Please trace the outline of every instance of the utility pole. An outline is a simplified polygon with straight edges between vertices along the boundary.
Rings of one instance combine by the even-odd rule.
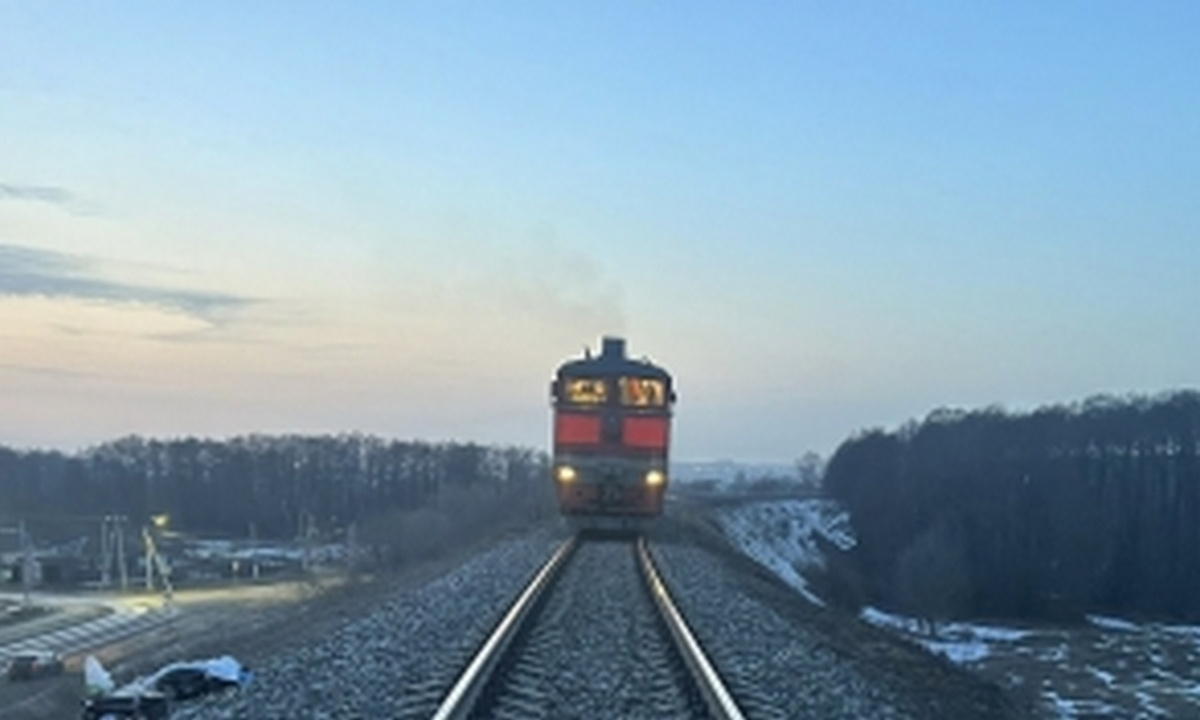
[[[101,531],[101,583],[106,589],[112,585],[112,568],[114,561],[117,567],[121,590],[127,592],[129,584],[128,569],[125,554],[125,544],[124,540],[126,516],[107,515],[102,518]]]
[[[116,550],[118,567],[122,592],[128,591],[129,585],[128,568],[125,555],[125,516],[119,516],[116,532]]]
[[[29,537],[24,520],[20,520],[15,527],[8,527],[0,526],[0,535],[9,534],[17,536],[18,550],[20,557],[20,567],[23,596],[23,606],[27,608],[31,605],[31,594],[33,579],[33,572],[34,566],[32,541]]]
[[[106,589],[111,585],[111,569],[112,555],[111,540],[108,528],[109,516],[105,516],[101,519],[100,538],[101,562],[101,586]]]
[[[154,572],[157,572],[163,583],[165,601],[169,606],[173,598],[173,588],[170,577],[170,566],[158,551],[156,544],[149,526],[143,526],[143,538],[145,546],[145,563],[146,567],[145,582],[146,590],[154,591],[153,576]]]
[[[302,569],[305,574],[310,571],[312,562],[311,557],[312,552],[311,543],[314,528],[313,527],[314,521],[310,513],[306,511],[301,511],[300,518],[300,532],[302,547]]]
[[[256,523],[250,521],[249,526],[249,533],[251,549],[251,578],[255,581],[259,579],[260,573]]]
[[[153,591],[153,561],[156,551],[153,540],[150,534],[148,527],[143,527],[143,535],[145,558],[144,557],[145,577],[145,589],[148,591]]]
[[[31,605],[31,593],[33,578],[33,569],[34,565],[32,551],[32,542],[28,536],[24,519],[20,520],[15,527],[6,527],[0,526],[0,535],[6,534],[16,535],[20,557],[20,568],[23,597],[23,606],[27,608]]]
[[[31,606],[31,594],[33,567],[32,544],[28,536],[26,529],[25,523],[22,519],[19,524],[19,528],[18,532],[22,558],[22,571],[23,603],[25,607]]]

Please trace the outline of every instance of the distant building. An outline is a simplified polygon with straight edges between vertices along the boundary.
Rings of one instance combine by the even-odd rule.
[[[30,561],[31,577],[31,587],[75,587],[81,580],[85,569],[79,557],[58,555],[38,555]],[[24,564],[19,554],[8,554],[0,558],[0,582],[13,585],[23,585]]]

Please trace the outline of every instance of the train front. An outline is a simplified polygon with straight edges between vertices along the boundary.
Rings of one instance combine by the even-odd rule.
[[[600,355],[567,362],[559,368],[552,386],[554,456],[552,470],[560,509],[576,526],[603,529],[638,528],[661,513],[668,479],[668,458],[671,412],[675,397],[669,373],[648,361],[626,358],[624,339],[604,337]]]

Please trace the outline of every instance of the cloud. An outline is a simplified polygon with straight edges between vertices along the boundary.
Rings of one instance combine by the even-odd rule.
[[[219,323],[234,313],[256,302],[250,298],[221,293],[158,287],[115,281],[103,278],[95,258],[21,246],[0,244],[0,296],[34,296],[120,303],[141,303],[199,318],[212,323]]]
[[[54,186],[35,186],[0,183],[0,200],[21,200],[41,202],[59,206],[65,206],[75,202],[75,197],[71,192],[63,188]]]
[[[0,373],[9,372],[34,376],[41,376],[59,379],[65,378],[70,379],[94,379],[102,377],[99,373],[57,368],[52,368],[33,365],[14,363],[0,363]]]

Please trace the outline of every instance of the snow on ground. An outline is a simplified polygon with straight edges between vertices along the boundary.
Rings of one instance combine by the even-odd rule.
[[[1163,632],[1167,633],[1174,637],[1189,641],[1198,653],[1200,653],[1200,626],[1190,625],[1164,625],[1162,628]],[[1196,692],[1200,695],[1200,685],[1198,685]]]
[[[894,631],[923,646],[932,653],[940,655],[957,664],[963,665],[980,662],[991,654],[995,647],[1015,644],[1029,636],[1030,631],[1006,627],[962,622],[942,623],[933,624],[925,621],[888,613],[868,606],[861,613],[862,619],[873,625]]]
[[[802,571],[823,568],[825,560],[817,540],[822,539],[841,549],[849,549],[856,543],[846,514],[833,500],[811,499],[754,503],[727,508],[719,512],[718,521],[724,534],[745,554],[769,569],[813,603],[824,605],[823,601],[811,591]]]
[[[1095,718],[1124,717],[1119,708],[1101,701],[1086,699],[1073,699],[1060,697],[1057,693],[1051,690],[1044,695],[1052,713],[1049,717],[1055,720],[1077,720],[1081,718]]]
[[[898,634],[1004,687],[1019,702],[1031,708],[1033,717],[1049,720],[1095,720],[1101,718],[1200,718],[1200,626],[1142,624],[1115,617],[1090,615],[1084,625],[1066,626],[1005,627],[994,624],[960,622],[935,624],[868,608],[862,612],[862,620]],[[825,565],[818,539],[823,539],[843,549],[855,545],[846,514],[829,500],[789,500],[753,503],[716,510],[716,518],[726,536],[747,555],[770,570],[812,602],[821,602],[809,588],[801,572]]]
[[[1055,720],[1091,720],[1099,718],[1153,718],[1200,717],[1200,627],[1132,623],[1122,619],[1089,616],[1087,625],[1072,627],[1044,626],[1020,629],[961,622],[936,624],[868,608],[861,613],[863,621],[894,632],[1000,684],[1035,706],[1035,716]]]
[[[1104,630],[1131,632],[1139,630],[1137,625],[1131,622],[1117,618],[1095,615],[1088,615],[1086,618],[1088,622],[1097,627]]]
[[[198,560],[265,560],[288,561],[298,563],[305,560],[319,564],[326,564],[344,560],[348,551],[345,545],[334,543],[315,544],[307,547],[299,542],[284,543],[268,541],[230,540],[191,540],[185,545],[183,553],[187,558]]]
[[[1078,720],[1102,718],[1147,718],[1200,717],[1200,644],[1200,627],[1138,624],[1111,617],[1089,616],[1087,625],[1072,627],[1009,628],[986,624],[955,622],[937,625],[867,607],[861,614],[863,620],[901,635],[933,652],[991,679],[1024,698],[1035,707],[1035,716],[1055,720]]]

